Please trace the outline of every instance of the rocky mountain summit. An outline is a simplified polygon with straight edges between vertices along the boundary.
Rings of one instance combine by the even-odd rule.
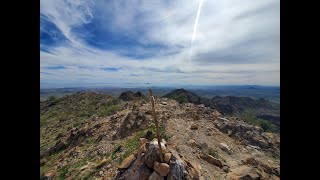
[[[215,179],[280,179],[280,135],[276,132],[267,132],[261,127],[249,123],[240,117],[226,116],[216,108],[209,107],[202,104],[186,103],[180,103],[172,99],[161,97],[155,99],[155,109],[160,127],[160,136],[163,155],[161,163],[158,145],[155,139],[155,127],[152,115],[150,102],[143,98],[137,98],[125,101],[120,98],[115,98],[107,95],[94,93],[80,93],[64,97],[40,102],[40,128],[41,132],[40,147],[40,179],[139,179],[143,180],[164,179],[200,179],[204,180]]]

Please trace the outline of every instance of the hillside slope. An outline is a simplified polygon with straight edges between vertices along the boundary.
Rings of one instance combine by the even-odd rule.
[[[41,157],[40,162],[40,178],[49,177],[56,179],[121,179],[122,176],[129,177],[138,162],[136,156],[138,152],[139,139],[143,137],[152,140],[155,136],[155,128],[151,112],[150,103],[142,99],[126,102],[104,94],[92,93],[78,93],[73,95],[60,98],[52,98],[40,103],[40,129],[41,133],[40,146]],[[261,179],[280,179],[280,141],[279,134],[265,132],[260,128],[244,122],[241,118],[225,117],[213,108],[187,103],[180,104],[174,100],[166,98],[156,98],[156,111],[160,124],[161,138],[165,139],[167,148],[172,152],[176,151],[183,160],[197,167],[197,179],[225,179],[238,177],[234,173],[242,169],[250,170],[249,176],[252,175]],[[214,157],[223,163],[223,168],[211,163],[210,156]],[[153,172],[143,168],[140,172],[145,175]],[[244,178],[249,174],[243,174]]]

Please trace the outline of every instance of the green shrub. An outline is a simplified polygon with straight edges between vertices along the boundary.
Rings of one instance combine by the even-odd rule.
[[[177,96],[176,99],[179,103],[184,103],[188,102],[187,97],[185,94],[181,94]]]
[[[97,113],[99,116],[108,116],[113,114],[117,112],[120,108],[120,106],[118,105],[109,105],[111,106],[107,106],[99,109]]]
[[[276,125],[269,121],[263,119],[257,118],[252,114],[248,113],[245,116],[244,120],[249,123],[254,125],[259,126],[265,131],[268,132],[273,132],[277,130]]]
[[[208,154],[218,159],[220,158],[217,152],[217,151],[212,148],[209,148],[208,150]]]
[[[66,167],[62,167],[60,171],[59,180],[64,180],[65,179],[65,175],[68,173],[68,169]]]
[[[272,123],[268,121],[262,119],[258,119],[260,122],[260,126],[265,130],[263,131],[267,131],[272,132],[276,130],[276,126]]]

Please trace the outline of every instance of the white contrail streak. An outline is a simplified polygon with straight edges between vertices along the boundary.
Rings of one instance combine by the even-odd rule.
[[[198,8],[196,17],[194,25],[192,39],[191,43],[191,47],[192,49],[192,45],[194,41],[196,34],[197,27],[199,18],[200,15],[203,2],[203,0],[200,0]]]
[[[189,52],[189,60],[188,58],[189,62],[191,60],[192,52],[193,43],[196,35],[196,33],[199,17],[200,15],[203,2],[203,0],[200,0],[198,8],[196,17],[194,25],[192,37],[191,44]]]

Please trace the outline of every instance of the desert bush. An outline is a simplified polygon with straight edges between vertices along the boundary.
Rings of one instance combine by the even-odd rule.
[[[245,116],[244,120],[249,123],[254,125],[259,126],[265,131],[270,132],[276,131],[276,125],[269,121],[259,118],[258,118],[252,114],[248,113]]]

